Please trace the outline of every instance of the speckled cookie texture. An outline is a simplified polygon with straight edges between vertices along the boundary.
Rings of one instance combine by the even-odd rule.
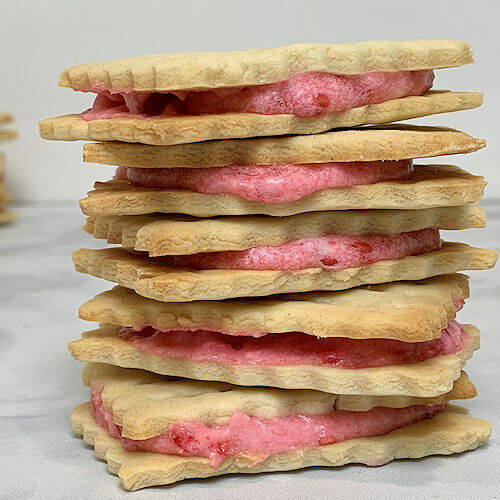
[[[156,92],[211,89],[223,87],[260,85],[284,80],[297,73],[317,71],[342,75],[362,74],[374,71],[401,71],[426,70],[457,66],[473,62],[469,43],[450,40],[418,40],[416,41],[392,42],[383,41],[333,45],[310,43],[274,48],[222,53],[161,54],[101,63],[85,64],[66,69],[61,76],[58,84],[78,90],[106,89],[117,91],[143,91]],[[46,119],[40,122],[40,133],[43,138],[54,140],[82,140],[117,141],[155,145],[183,144],[218,139],[272,136],[292,134],[315,134],[335,128],[394,122],[434,114],[474,108],[482,104],[482,94],[475,92],[430,91],[422,96],[406,97],[312,118],[305,118],[292,115],[267,115],[247,113],[228,113],[211,115],[141,118],[116,118],[86,122],[75,114]]]
[[[398,282],[365,286],[339,292],[313,292],[252,299],[237,299],[221,301],[162,302],[142,297],[129,289],[118,286],[97,296],[83,304],[79,309],[80,319],[123,326],[152,325],[161,330],[182,329],[206,329],[228,333],[249,332],[276,333],[301,332],[319,337],[378,338],[387,338],[408,342],[425,341],[440,337],[444,328],[456,315],[456,304],[469,296],[468,279],[464,274],[452,274],[410,282]]]
[[[407,125],[384,126],[345,130],[310,135],[211,141],[170,146],[153,146],[115,142],[88,143],[83,146],[84,161],[112,165],[145,168],[187,167],[191,168],[232,165],[269,165],[287,163],[295,164],[308,163],[343,162],[413,159],[471,152],[486,146],[484,140],[475,138],[463,132],[442,127],[422,127]]]
[[[359,438],[320,447],[302,449],[270,456],[265,460],[256,464],[253,456],[240,456],[227,459],[220,467],[212,468],[206,458],[189,458],[151,453],[126,452],[118,440],[109,437],[106,431],[95,423],[90,410],[90,403],[85,403],[74,408],[72,415],[72,425],[73,431],[94,447],[96,455],[107,462],[110,471],[119,476],[123,487],[128,490],[136,490],[150,486],[170,484],[184,479],[209,477],[232,473],[254,473],[291,470],[314,466],[339,466],[351,463],[380,464],[394,459],[411,458],[419,458],[430,455],[448,455],[474,449],[483,444],[491,434],[491,424],[483,420],[470,416],[467,411],[455,406],[450,406],[430,419],[392,432],[381,437]]]
[[[196,90],[221,87],[257,85],[284,80],[293,75],[302,72],[315,71],[339,74],[359,74],[374,71],[403,71],[433,69],[459,66],[474,62],[469,43],[460,41],[431,39],[407,41],[375,41],[341,44],[308,43],[296,44],[280,47],[227,52],[170,53],[145,56],[100,63],[91,63],[74,66],[62,72],[58,85],[75,89],[86,88],[96,83],[114,90],[129,88],[138,91]]]
[[[117,118],[86,121],[74,114],[45,119],[38,124],[41,138],[52,140],[72,141],[79,140],[104,141],[117,141],[155,145],[172,145],[198,142],[219,139],[244,138],[296,134],[316,134],[336,128],[373,124],[380,124],[405,120],[430,115],[470,109],[480,106],[483,98],[481,93],[474,92],[430,91],[423,95],[396,99],[317,117],[300,117],[288,114],[278,115],[268,115],[245,113],[229,113],[208,115],[143,118]]]
[[[226,424],[235,410],[260,418],[271,418],[299,414],[326,414],[333,410],[366,411],[376,407],[400,408],[415,405],[434,405],[457,399],[467,399],[475,397],[476,389],[464,371],[454,383],[451,392],[432,398],[422,398],[407,396],[371,396],[339,395],[309,390],[286,390],[271,388],[248,388],[224,383],[174,379],[149,372],[96,363],[84,364],[82,375],[83,383],[100,392],[103,407],[113,412],[113,422],[122,427],[121,432],[124,437],[137,440],[144,440],[167,432],[171,424],[180,420],[196,420],[208,425]]]
[[[229,298],[259,296],[297,292],[342,290],[368,284],[386,283],[392,281],[415,280],[466,270],[488,269],[494,266],[498,255],[496,251],[471,247],[461,243],[444,243],[440,250],[416,256],[408,256],[398,260],[381,261],[367,266],[336,271],[313,268],[297,271],[212,270],[198,271],[171,268],[162,264],[161,258],[151,259],[143,254],[119,248],[109,248],[100,250],[82,249],[73,252],[73,261],[78,271],[100,277],[134,290],[141,296],[167,302],[181,302],[197,300],[220,300]]]
[[[119,326],[103,324],[96,330],[84,332],[81,339],[69,343],[68,347],[72,355],[79,361],[109,364],[126,368],[137,368],[161,374],[200,380],[220,381],[243,386],[266,386],[287,389],[309,389],[336,394],[352,395],[436,397],[452,390],[453,382],[460,377],[461,371],[466,362],[479,347],[479,332],[473,325],[464,325],[465,331],[473,337],[473,342],[456,353],[440,356],[416,363],[371,368],[347,369],[316,365],[264,366],[248,366],[232,365],[215,362],[196,362],[184,359],[172,359],[140,351],[119,335]]]
[[[154,214],[130,216],[88,216],[83,229],[98,239],[106,239],[108,243],[121,245],[126,248],[148,252],[149,256],[181,255],[232,250],[242,250],[259,246],[272,246],[284,244],[294,240],[318,236],[326,233],[331,234],[361,235],[370,234],[396,234],[430,228],[449,230],[484,227],[486,223],[484,212],[481,208],[470,205],[457,207],[443,207],[414,210],[367,210],[314,212],[282,217],[256,216],[231,216],[212,218],[196,218],[173,214]]]
[[[217,195],[198,193],[190,190],[148,188],[135,186],[126,181],[112,180],[99,185],[84,198],[80,200],[80,207],[85,215],[139,215],[153,213],[182,213],[198,217],[212,217],[222,215],[250,215],[260,214],[276,216],[286,216],[301,213],[331,210],[372,209],[400,209],[405,210],[449,206],[459,206],[478,202],[483,195],[485,183],[482,177],[472,175],[455,166],[447,165],[417,165],[413,176],[407,180],[378,182],[374,184],[321,190],[295,201],[282,203],[269,203],[250,201],[235,195]]]

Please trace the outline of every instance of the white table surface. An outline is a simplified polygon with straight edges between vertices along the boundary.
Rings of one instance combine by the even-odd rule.
[[[0,228],[0,369],[1,373],[0,438],[1,445],[0,494],[1,498],[115,498],[119,497],[218,498],[373,498],[377,496],[384,498],[498,498],[500,494],[500,450],[498,434],[500,426],[499,370],[500,340],[498,331],[500,300],[499,270],[471,273],[472,296],[459,316],[462,322],[473,322],[482,329],[483,347],[467,365],[467,371],[478,388],[479,397],[463,404],[475,415],[488,419],[494,424],[494,434],[487,445],[475,451],[452,457],[434,457],[413,461],[398,461],[379,468],[351,465],[337,469],[319,468],[287,473],[261,474],[257,476],[234,475],[205,480],[189,480],[170,487],[159,487],[128,494],[121,489],[118,478],[108,473],[106,465],[95,458],[92,449],[71,433],[68,414],[74,405],[88,399],[88,389],[81,386],[79,364],[71,358],[66,348],[66,342],[79,337],[81,331],[92,325],[77,319],[77,307],[98,292],[112,287],[108,282],[74,272],[69,253],[78,247],[100,247],[102,243],[84,234],[80,229],[83,219],[75,205],[16,207],[19,218],[17,224]],[[498,248],[500,228],[500,203],[485,203],[490,220],[487,230],[472,230],[448,234],[448,239],[471,242],[479,246]]]

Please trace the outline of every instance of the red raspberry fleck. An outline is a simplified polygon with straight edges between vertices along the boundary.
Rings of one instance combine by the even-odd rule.
[[[229,453],[231,448],[233,447],[235,443],[233,439],[229,439],[227,440],[218,442],[216,445],[215,450],[218,454],[225,455]]]
[[[353,243],[353,246],[362,253],[370,253],[373,249],[371,245],[367,243],[362,241],[358,241],[358,242]]]
[[[183,433],[180,429],[179,431],[172,431],[171,434],[172,441],[182,450],[189,451],[198,444],[197,440],[185,431]]]
[[[324,257],[326,258],[322,258],[321,261],[325,266],[332,266],[338,263],[339,262],[338,259],[333,258],[329,257]]]
[[[335,354],[327,354],[322,357],[321,360],[323,364],[336,365],[341,361],[341,357],[339,355]]]
[[[317,94],[313,97],[316,104],[322,108],[326,108],[330,105],[330,101],[328,97],[324,94],[321,93]]]

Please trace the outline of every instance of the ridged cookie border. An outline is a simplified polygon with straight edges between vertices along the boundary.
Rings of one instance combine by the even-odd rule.
[[[236,86],[259,85],[284,80],[297,73],[315,71],[339,74],[359,74],[374,71],[404,71],[434,69],[459,66],[474,62],[469,43],[450,39],[423,39],[402,41],[372,41],[338,44],[314,43],[303,43],[271,48],[257,48],[246,50],[226,52],[195,52],[156,54],[104,62],[82,64],[64,70],[59,79],[59,86],[86,89],[98,82],[100,88],[157,91],[201,89]]]
[[[127,181],[111,180],[100,184],[84,198],[78,201],[84,215],[141,215],[155,213],[166,213],[185,214],[197,217],[207,217],[239,215],[253,215],[288,216],[308,212],[361,209],[395,209],[406,210],[456,206],[478,203],[482,197],[486,183],[482,177],[473,175],[457,167],[450,165],[416,165],[414,175],[408,180],[378,182],[374,184],[321,190],[294,201],[281,203],[266,203],[248,200],[238,196],[225,194],[218,195],[198,193],[190,190],[149,188],[134,186]]]

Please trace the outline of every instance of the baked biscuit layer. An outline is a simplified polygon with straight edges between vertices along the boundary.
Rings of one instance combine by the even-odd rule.
[[[461,66],[473,62],[472,50],[467,42],[442,39],[404,41],[375,41],[340,44],[304,43],[272,48],[265,48],[227,52],[166,53],[98,63],[83,64],[64,70],[60,77],[58,85],[77,89],[86,88],[97,82],[102,88],[117,89],[129,89],[139,91],[197,90],[231,86],[258,85],[284,80],[297,73],[315,71],[339,74],[360,74],[375,71],[408,71]]]
[[[471,152],[485,147],[485,140],[475,138],[463,132],[443,127],[426,127],[406,125],[390,125],[352,130],[345,130],[302,136],[287,136],[251,139],[210,141],[199,144],[185,144],[170,146],[154,146],[116,142],[88,143],[83,146],[84,161],[112,165],[145,168],[188,167],[188,168],[235,165],[269,165],[287,163],[295,164],[308,163],[346,162],[412,159]]]
[[[457,207],[445,207],[411,210],[369,210],[312,212],[283,217],[249,216],[224,217],[200,219],[174,214],[155,214],[128,216],[88,216],[83,230],[99,239],[105,239],[112,244],[120,244],[125,248],[148,252],[151,257],[170,255],[184,255],[231,250],[242,250],[259,246],[275,246],[284,244],[294,240],[329,234],[361,235],[370,234],[396,234],[430,228],[454,230],[485,226],[486,221],[483,209],[469,205]]]
[[[385,338],[409,342],[425,341],[440,337],[450,321],[455,318],[458,303],[469,296],[468,279],[464,274],[444,275],[413,282],[396,282],[378,285],[370,285],[338,292],[314,292],[253,299],[235,299],[223,301],[163,302],[142,297],[129,289],[118,286],[111,290],[100,294],[83,304],[79,309],[80,318],[85,320],[131,327],[141,325],[151,325],[161,330],[188,330],[205,329],[227,333],[253,332],[272,333],[301,332],[319,337],[344,337],[357,339],[372,338]]]

